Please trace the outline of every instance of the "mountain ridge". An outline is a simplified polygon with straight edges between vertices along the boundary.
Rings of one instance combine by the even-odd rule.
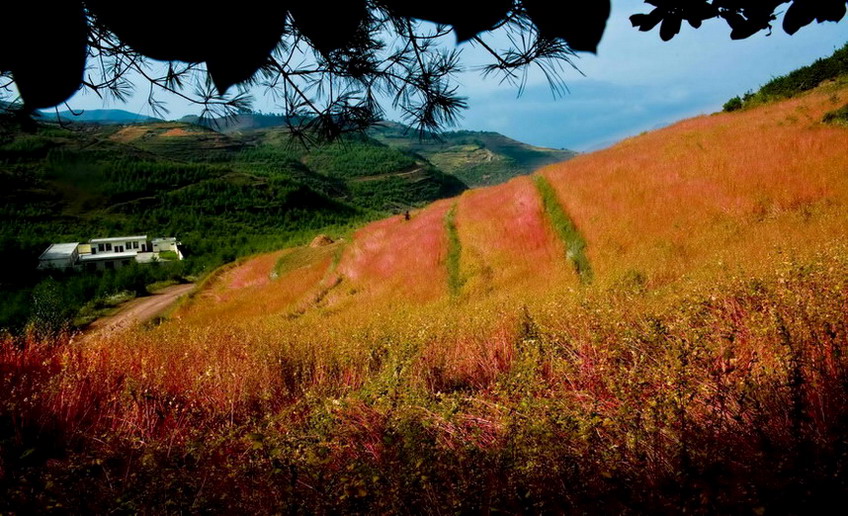
[[[493,131],[454,130],[437,133],[420,133],[414,129],[397,122],[381,121],[366,131],[366,135],[380,142],[403,151],[417,153],[444,171],[455,176],[471,187],[495,184],[519,175],[529,174],[541,166],[570,159],[579,153],[570,150],[545,148],[524,143]],[[291,119],[282,115],[242,112],[229,117],[217,118],[202,118],[195,115],[188,115],[170,122],[197,125],[205,127],[226,135],[232,135],[251,139],[267,130],[284,130]],[[68,112],[59,113],[64,121],[107,124],[165,122],[158,119],[148,119],[120,110],[88,110],[79,118]],[[116,113],[115,118],[110,118],[110,113]]]

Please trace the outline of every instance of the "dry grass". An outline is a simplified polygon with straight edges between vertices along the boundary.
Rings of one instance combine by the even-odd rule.
[[[821,117],[847,94],[822,91],[751,111],[699,117],[626,141],[610,149],[545,168],[542,172],[557,190],[561,200],[588,241],[589,258],[600,280],[610,285],[638,271],[653,286],[661,286],[706,267],[715,275],[716,264],[758,267],[766,253],[776,248],[814,246],[817,241],[840,232],[848,193],[848,176],[839,172],[845,168],[848,132],[821,124]]]
[[[455,222],[463,248],[462,271],[467,280],[467,290],[472,297],[493,293],[532,289],[537,291],[550,289],[552,285],[562,288],[576,284],[575,277],[562,252],[562,244],[554,233],[546,217],[533,181],[527,177],[519,177],[506,184],[467,192],[460,199]]]
[[[444,265],[447,248],[447,237],[444,230],[443,220],[450,206],[450,201],[439,201],[420,211],[414,213],[408,222],[401,215],[371,224],[356,233],[353,243],[345,250],[338,267],[338,273],[344,279],[347,289],[332,297],[331,304],[345,304],[349,306],[359,306],[363,298],[380,303],[392,303],[402,300],[414,300],[425,302],[436,299],[447,294],[447,275]]]

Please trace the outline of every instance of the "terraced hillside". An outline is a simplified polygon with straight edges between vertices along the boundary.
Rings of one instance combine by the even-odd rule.
[[[498,133],[489,131],[448,131],[436,136],[431,136],[422,140],[414,130],[397,123],[383,122],[369,132],[370,136],[386,145],[419,154],[427,159],[444,172],[454,175],[471,187],[489,186],[501,183],[517,176],[530,174],[540,167],[570,159],[578,154],[574,151],[533,146],[517,141]]]
[[[412,153],[431,163],[440,170],[457,178],[472,188],[498,184],[517,176],[530,174],[540,167],[567,160],[578,154],[574,151],[539,147],[517,141],[496,132],[486,131],[448,131],[438,134],[421,134],[412,128],[396,122],[382,121],[367,132],[368,137],[389,147],[408,153]],[[224,133],[248,139],[266,139],[267,133],[276,134],[285,133],[286,118],[281,116],[250,113],[244,113],[227,119],[200,120],[196,117],[186,117],[181,120],[201,124]]]
[[[826,114],[848,100],[845,89],[825,86],[813,94],[738,114],[718,114],[685,121],[663,130],[633,138],[612,148],[540,170],[551,192],[544,191],[538,180],[522,177],[503,185],[469,191],[453,201],[442,201],[412,214],[411,221],[399,216],[369,225],[356,233],[332,268],[338,279],[339,295],[323,300],[331,306],[361,305],[362,299],[384,300],[398,296],[422,302],[448,296],[447,267],[451,232],[456,232],[461,299],[477,301],[488,296],[528,296],[528,290],[576,288],[578,259],[568,238],[582,239],[596,289],[628,285],[652,292],[680,281],[722,277],[730,271],[769,268],[766,256],[812,249],[842,233],[844,204],[848,197],[848,178],[842,173],[848,139],[844,128],[820,122]],[[573,224],[574,236],[558,230],[555,216],[545,209],[545,194],[553,193],[555,207]],[[284,276],[269,284],[271,291],[286,287]],[[444,223],[450,212],[452,224]]]

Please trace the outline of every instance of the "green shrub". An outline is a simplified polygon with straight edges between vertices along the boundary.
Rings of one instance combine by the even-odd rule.
[[[822,121],[825,123],[840,125],[848,125],[848,103],[845,106],[829,112],[825,114]]]
[[[825,81],[835,79],[848,73],[848,43],[828,57],[817,60],[811,64],[793,71],[785,75],[774,78],[762,86],[756,93],[748,92],[742,98],[734,97],[724,104],[724,111],[729,112],[751,105],[792,97],[815,88]]]
[[[728,112],[736,111],[742,108],[743,104],[741,98],[738,96],[736,96],[727,101],[723,106],[723,111]]]

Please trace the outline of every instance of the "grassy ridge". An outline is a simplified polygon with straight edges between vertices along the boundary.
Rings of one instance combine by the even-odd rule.
[[[448,239],[448,247],[446,260],[446,264],[448,275],[448,288],[450,295],[454,297],[458,296],[464,283],[461,273],[460,264],[462,251],[462,247],[456,226],[455,218],[457,205],[455,203],[445,216],[444,223]]]
[[[536,175],[534,180],[548,218],[565,247],[565,257],[572,264],[582,283],[586,284],[591,283],[593,276],[591,265],[586,254],[586,242],[572,221],[564,211],[558,199],[555,191],[543,175]]]

